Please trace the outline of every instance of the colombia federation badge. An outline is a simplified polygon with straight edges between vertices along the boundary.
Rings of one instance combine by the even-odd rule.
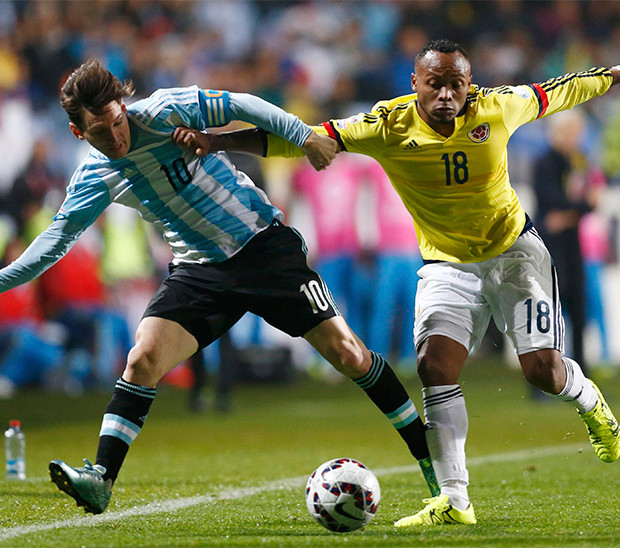
[[[489,124],[485,122],[472,130],[467,134],[470,140],[476,143],[480,143],[485,142],[488,138],[490,134],[490,128]]]

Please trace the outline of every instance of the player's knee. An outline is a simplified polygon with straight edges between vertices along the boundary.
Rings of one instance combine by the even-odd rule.
[[[332,345],[332,349],[334,358],[331,362],[337,370],[350,378],[360,378],[366,374],[370,367],[370,355],[368,351],[364,352],[364,349],[352,338],[344,338],[337,341]]]
[[[437,369],[439,363],[426,353],[420,353],[417,358],[416,363],[418,374],[423,381],[431,376]]]
[[[440,354],[433,352],[427,352],[423,351],[418,355],[417,362],[417,370],[420,378],[425,386],[435,386],[453,384],[458,383],[460,368],[455,368],[451,362]]]
[[[154,345],[150,345],[143,343],[138,343],[129,352],[126,366],[123,377],[126,381],[145,386],[154,386],[160,380],[161,376],[158,370],[155,349]]]
[[[462,345],[456,341],[446,336],[429,336],[422,344],[419,349],[417,363],[418,372],[424,386],[435,386],[457,384],[459,379],[460,373],[468,354],[467,349]]]

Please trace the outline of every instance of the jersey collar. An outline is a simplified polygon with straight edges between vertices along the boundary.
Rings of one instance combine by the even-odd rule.
[[[415,116],[419,121],[423,128],[425,128],[428,133],[432,134],[435,138],[439,138],[446,141],[454,137],[459,130],[465,123],[464,116],[466,113],[469,102],[467,101],[459,113],[455,116],[454,123],[454,129],[451,135],[447,137],[440,134],[436,131],[429,125],[423,120],[419,113],[417,105],[417,98],[414,100],[415,104]]]

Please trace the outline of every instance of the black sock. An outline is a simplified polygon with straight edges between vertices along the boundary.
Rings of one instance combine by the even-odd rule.
[[[378,354],[371,351],[372,363],[369,372],[363,377],[354,381],[365,391],[370,398],[391,422],[408,446],[411,454],[418,460],[430,457],[425,436],[425,427],[413,403],[409,397],[404,387],[388,363]]]
[[[117,477],[130,445],[140,432],[156,393],[156,389],[133,384],[119,378],[116,383],[112,398],[106,408],[101,428],[96,463],[105,467],[106,471],[103,476],[105,480],[111,479],[113,483]]]

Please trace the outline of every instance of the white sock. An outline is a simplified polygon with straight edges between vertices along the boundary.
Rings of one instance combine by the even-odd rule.
[[[563,357],[562,360],[566,369],[566,385],[557,396],[560,400],[573,403],[581,414],[591,411],[595,406],[598,401],[598,395],[592,384],[584,375],[578,363],[570,358]]]
[[[465,444],[468,428],[468,418],[464,398],[459,384],[423,388],[424,411],[426,422],[426,437],[438,482],[442,493],[448,495],[452,505],[459,510],[465,510],[469,505],[469,499],[467,489],[469,478],[466,467]]]

